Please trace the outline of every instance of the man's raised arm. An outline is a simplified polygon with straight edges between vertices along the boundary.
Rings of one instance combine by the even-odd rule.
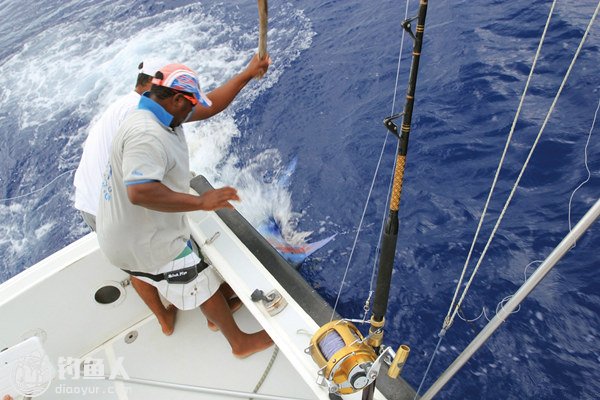
[[[267,71],[271,61],[269,56],[261,60],[256,53],[245,69],[245,70],[233,77],[224,84],[207,94],[207,96],[212,102],[211,107],[207,107],[197,106],[189,122],[201,120],[209,118],[224,110],[233,100],[237,95],[247,84],[251,80],[256,77],[261,76]]]

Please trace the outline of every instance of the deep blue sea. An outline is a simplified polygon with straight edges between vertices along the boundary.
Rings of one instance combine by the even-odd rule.
[[[396,103],[392,108],[406,1],[300,0],[270,2],[269,50],[274,63],[266,77],[247,86],[227,111],[207,122],[186,127],[193,171],[207,175],[216,185],[232,184],[241,191],[239,210],[255,225],[274,217],[291,243],[313,241],[337,233],[336,239],[305,262],[299,272],[333,305],[351,253],[352,257],[337,311],[347,318],[360,318],[368,294],[397,142],[382,125],[383,118],[403,108],[412,42],[405,38]],[[256,1],[137,1],[113,0],[31,1],[0,0],[0,199],[0,223],[1,283],[89,232],[73,208],[72,180],[90,124],[113,100],[134,87],[137,63],[152,56],[182,62],[200,71],[205,90],[213,89],[243,68],[257,47]],[[388,344],[408,343],[413,350],[403,375],[416,389],[428,364],[485,203],[552,2],[548,0],[432,1],[429,5],[400,213],[400,229],[385,339]],[[600,399],[600,225],[598,221],[492,338],[440,393],[439,399]],[[545,258],[569,230],[569,200],[574,189],[588,178],[585,159],[590,172],[589,181],[572,196],[571,219],[576,223],[600,195],[600,127],[590,132],[600,97],[600,21],[591,31],[463,307],[466,318],[475,319],[484,308],[491,319],[499,302],[520,287],[527,264]],[[558,0],[538,64],[474,255],[479,256],[546,115],[597,3],[592,0]],[[429,386],[486,323],[484,317],[469,323],[457,319],[443,342],[425,386]],[[351,252],[382,148],[383,156],[355,250]],[[417,1],[408,3],[409,16],[416,15]]]

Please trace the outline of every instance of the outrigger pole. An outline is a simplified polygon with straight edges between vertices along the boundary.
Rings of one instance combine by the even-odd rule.
[[[389,212],[385,225],[382,240],[378,274],[373,307],[373,314],[370,321],[369,343],[378,354],[383,341],[383,329],[385,316],[388,304],[390,286],[397,242],[399,222],[398,218],[408,144],[411,125],[419,64],[423,40],[428,0],[420,0],[418,15],[403,22],[402,26],[410,35],[414,41],[412,61],[409,78],[405,105],[403,113],[391,116],[383,120],[386,127],[399,139],[398,152],[394,174],[392,192],[390,197]],[[363,392],[363,399],[371,399],[373,395],[374,382]],[[400,134],[393,120],[403,116]],[[411,22],[417,19],[416,32],[411,31]]]

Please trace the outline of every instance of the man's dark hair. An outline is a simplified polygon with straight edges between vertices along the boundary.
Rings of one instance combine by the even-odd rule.
[[[178,92],[170,88],[154,84],[153,84],[151,88],[150,92],[159,99],[164,100],[169,98],[173,96],[178,93]]]
[[[139,73],[137,77],[136,86],[143,86],[149,83],[153,78],[152,76],[143,73]]]

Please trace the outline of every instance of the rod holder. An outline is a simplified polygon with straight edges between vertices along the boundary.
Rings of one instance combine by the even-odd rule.
[[[387,374],[390,378],[395,379],[400,375],[409,355],[410,351],[410,347],[404,344],[399,346],[398,350],[388,370]]]

